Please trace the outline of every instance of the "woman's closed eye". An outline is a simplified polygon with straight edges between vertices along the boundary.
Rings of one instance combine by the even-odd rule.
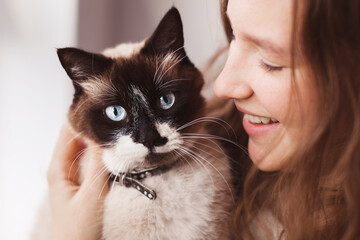
[[[270,63],[267,61],[261,58],[260,61],[260,66],[267,72],[271,72],[280,71],[284,68],[283,67],[275,64]]]

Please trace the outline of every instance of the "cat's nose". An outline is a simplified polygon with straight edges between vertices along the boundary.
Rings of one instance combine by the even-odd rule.
[[[162,146],[166,144],[168,140],[166,137],[161,137],[157,131],[152,129],[149,129],[149,128],[140,133],[140,135],[139,142],[150,149],[153,149],[151,148]]]
[[[161,137],[160,135],[160,138],[155,139],[153,142],[153,146],[157,147],[165,145],[168,141],[169,140],[165,137]]]
[[[155,127],[150,125],[151,124],[143,123],[139,125],[138,132],[138,137],[137,141],[150,149],[161,146],[165,145],[168,141],[169,140],[165,137],[162,137],[158,132]]]

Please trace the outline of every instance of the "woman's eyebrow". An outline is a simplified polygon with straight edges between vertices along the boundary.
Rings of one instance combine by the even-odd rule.
[[[272,42],[271,40],[258,38],[254,36],[252,36],[248,34],[242,34],[244,35],[242,37],[246,40],[252,42],[256,45],[263,49],[273,52],[274,54],[283,59],[290,59],[290,53],[283,48]],[[227,10],[225,13],[225,17],[228,22],[229,23],[231,28],[232,28],[231,20],[230,19]]]
[[[252,42],[259,47],[265,50],[270,51],[279,57],[283,59],[290,59],[290,52],[285,49],[282,47],[274,43],[270,40],[269,39],[265,39],[257,38],[257,37],[246,34],[243,35],[244,39],[245,39],[251,42]]]

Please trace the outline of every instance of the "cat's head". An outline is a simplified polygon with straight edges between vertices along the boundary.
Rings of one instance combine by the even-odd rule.
[[[203,83],[203,79],[201,74],[188,58],[185,51],[181,18],[176,8],[171,8],[161,21],[153,34],[142,42],[120,45],[115,48],[106,50],[101,54],[90,53],[79,49],[71,48],[58,49],[58,55],[62,65],[73,82],[75,92],[72,104],[69,111],[69,120],[75,130],[102,146],[104,150],[103,158],[107,167],[111,172],[126,171],[138,166],[149,166],[174,159],[176,150],[180,150],[179,146],[183,143],[182,133],[194,131],[193,125],[187,127],[186,124],[202,115],[204,100],[200,94]]]

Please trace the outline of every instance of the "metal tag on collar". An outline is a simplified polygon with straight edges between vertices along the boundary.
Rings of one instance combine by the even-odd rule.
[[[119,178],[121,178],[121,182],[124,186],[128,187],[132,187],[134,188],[151,200],[155,200],[157,196],[156,195],[155,191],[147,187],[138,181],[129,176],[127,175],[129,174],[124,174]]]

